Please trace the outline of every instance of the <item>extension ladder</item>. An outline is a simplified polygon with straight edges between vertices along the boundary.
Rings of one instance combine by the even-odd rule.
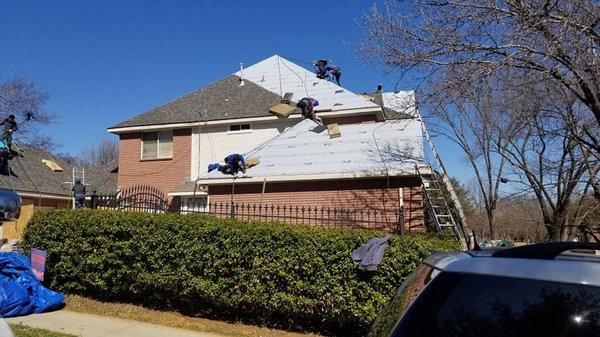
[[[469,231],[466,220],[460,201],[457,196],[436,148],[421,116],[417,110],[416,113],[417,120],[421,122],[422,131],[432,152],[439,171],[439,177],[444,185],[446,194],[447,192],[454,205],[459,217],[458,223],[454,218],[449,210],[449,207],[443,195],[443,191],[440,189],[441,185],[433,168],[431,171],[431,178],[423,177],[416,163],[415,166],[417,175],[421,178],[423,189],[424,197],[427,198],[427,191],[439,193],[443,200],[442,205],[426,200],[426,205],[436,224],[440,230],[446,227],[451,227],[464,249],[474,248],[474,239]],[[445,210],[441,210],[444,208],[443,204],[445,204]],[[430,185],[435,187],[429,187]],[[438,199],[436,201],[442,201]],[[444,226],[439,225],[444,224]]]
[[[441,234],[448,234],[448,230],[460,240],[460,233],[453,215],[444,195],[444,191],[437,178],[435,172],[431,169],[431,174],[425,175],[419,168],[418,164],[415,164],[415,169],[421,181],[424,202],[430,215],[434,222],[437,231]]]

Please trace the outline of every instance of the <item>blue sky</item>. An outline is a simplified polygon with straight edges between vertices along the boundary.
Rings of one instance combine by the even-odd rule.
[[[157,1],[13,1],[0,0],[0,77],[5,78],[15,75],[32,79],[53,93],[47,109],[58,116],[56,123],[47,129],[62,146],[58,151],[76,154],[85,145],[95,143],[107,135],[106,128],[223,77],[237,70],[241,62],[250,65],[274,54],[306,62],[323,57],[331,59],[343,69],[343,85],[354,92],[371,91],[381,82],[386,90],[414,88],[408,81],[400,81],[366,65],[357,57],[353,47],[361,37],[360,19],[370,6],[370,1],[353,0],[347,1]],[[451,174],[467,180],[469,176],[457,150],[443,139],[437,139],[438,146]],[[311,65],[296,62],[305,68]]]

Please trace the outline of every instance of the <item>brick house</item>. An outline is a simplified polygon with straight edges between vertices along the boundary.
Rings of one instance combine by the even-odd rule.
[[[378,127],[391,120],[410,119],[415,106],[413,93],[378,93],[369,96],[355,94],[329,81],[316,78],[313,73],[279,56],[275,55],[258,63],[156,108],[111,127],[107,130],[118,135],[120,140],[118,186],[122,188],[139,184],[154,185],[170,195],[176,202],[204,204],[227,199],[231,192],[230,181],[205,176],[207,164],[222,161],[229,153],[250,153],[264,148],[264,144],[276,139],[287,130],[293,133],[302,120],[298,109],[289,118],[279,118],[269,113],[269,108],[278,103],[285,93],[292,93],[293,102],[307,96],[317,98],[321,104],[315,109],[325,124],[339,123],[343,133],[346,126],[363,124]],[[358,175],[353,172],[334,172],[325,179],[304,178],[282,180],[275,173],[259,172],[266,165],[262,163],[254,169],[253,178],[243,180],[235,194],[239,201],[253,201],[259,191],[264,201],[273,204],[334,206],[350,206],[359,208],[378,207],[397,210],[402,202],[409,211],[405,219],[411,227],[422,225],[422,216],[419,181],[414,174],[414,161],[407,161],[401,171],[373,174]],[[422,149],[421,130],[417,128],[415,144]],[[209,190],[199,192],[196,184],[201,181]],[[269,179],[268,190],[262,194],[262,182]],[[339,141],[348,146],[352,146],[352,142]],[[268,156],[261,152],[261,161]]]

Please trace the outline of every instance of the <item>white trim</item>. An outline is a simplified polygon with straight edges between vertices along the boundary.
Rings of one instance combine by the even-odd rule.
[[[204,122],[195,122],[177,123],[154,125],[136,126],[126,127],[108,128],[107,132],[116,134],[139,131],[145,131],[149,130],[156,131],[166,129],[174,129],[191,128],[195,126],[234,124],[238,124],[248,122],[273,121],[281,118],[274,116],[264,116],[260,117],[236,118],[232,119],[216,120]],[[352,109],[329,111],[324,111],[314,110],[321,117],[340,117],[356,115],[360,115],[368,113],[375,113],[378,118],[383,118],[383,113],[381,107],[373,108]],[[286,118],[290,119],[300,119],[303,117],[299,114],[295,114]]]
[[[175,192],[169,193],[166,195],[174,197],[179,196],[194,196],[194,192],[192,191],[190,192]],[[205,192],[196,191],[195,195],[198,196],[208,196],[208,194],[209,193]]]
[[[276,176],[268,177],[269,182],[310,181],[330,180],[341,179],[372,178],[382,178],[388,176],[392,178],[399,177],[413,177],[417,176],[414,170],[390,170],[388,175],[386,175],[385,171],[379,172],[372,172],[344,173],[322,174],[300,175]],[[211,179],[202,179],[198,180],[198,184],[207,185],[215,185],[230,184],[232,179],[229,175],[223,178]],[[236,184],[252,183],[263,182],[265,177],[256,177],[248,176],[246,177],[238,177]]]
[[[26,192],[14,191],[22,197],[31,198],[43,198],[48,199],[67,200],[67,201],[72,199],[68,196],[62,196],[49,194],[37,193],[32,193]]]

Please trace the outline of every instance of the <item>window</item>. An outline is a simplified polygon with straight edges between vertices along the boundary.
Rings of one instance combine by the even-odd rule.
[[[242,131],[246,131],[251,130],[251,128],[250,124],[234,124],[229,126],[229,131],[231,132]]]
[[[171,129],[167,131],[163,131],[143,133],[142,138],[142,159],[161,158],[168,158],[172,157],[172,143],[173,133]]]
[[[189,197],[183,197],[182,199],[181,210],[183,214],[193,213],[197,213],[199,212],[204,213],[209,212],[208,201],[208,197],[195,197],[197,198]]]
[[[403,313],[412,300],[410,296],[396,297],[391,304],[398,303],[395,309],[385,311],[391,318],[385,323],[392,323],[395,318],[400,320],[392,332],[392,337],[442,337],[459,336],[463,337],[490,336],[524,336],[571,337],[600,336],[600,288],[592,286],[570,284],[485,275],[449,273],[443,272],[434,278],[404,314]],[[384,329],[372,331],[371,337],[388,336],[389,327],[393,324],[387,324]]]

